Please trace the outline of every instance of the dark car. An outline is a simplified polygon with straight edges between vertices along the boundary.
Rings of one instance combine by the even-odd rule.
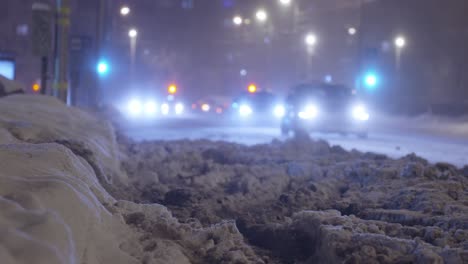
[[[307,133],[312,131],[319,132],[334,132],[344,134],[352,133],[362,137],[367,137],[368,133],[368,123],[370,116],[366,105],[354,95],[353,90],[343,85],[338,85],[322,83],[312,83],[308,84],[302,84],[291,89],[286,101],[286,114],[282,120],[281,125],[282,134],[297,133]]]

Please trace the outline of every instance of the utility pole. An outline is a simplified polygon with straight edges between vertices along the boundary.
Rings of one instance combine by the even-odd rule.
[[[40,90],[41,94],[45,95],[47,89],[48,71],[49,57],[52,45],[52,10],[48,4],[37,2],[32,5],[33,14],[32,19],[32,32],[33,53],[41,58],[41,75]]]
[[[68,99],[69,77],[69,42],[70,20],[70,0],[57,0],[56,5],[57,10],[56,25],[56,48],[55,69],[54,92],[53,94],[63,102],[67,103]]]

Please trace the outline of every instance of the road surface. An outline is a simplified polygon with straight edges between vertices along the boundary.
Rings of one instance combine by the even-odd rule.
[[[432,162],[448,162],[461,167],[468,164],[468,129],[453,124],[438,122],[428,125],[428,121],[420,122],[406,120],[386,121],[375,125],[370,129],[369,138],[365,139],[350,135],[311,133],[312,138],[325,140],[334,145],[338,145],[348,150],[354,149],[365,152],[372,152],[385,154],[393,158],[397,158],[414,153]],[[205,119],[191,117],[187,118],[164,119],[148,122],[121,121],[121,127],[126,135],[138,141],[149,140],[209,139],[227,141],[250,145],[270,142],[275,139],[286,141],[287,137],[280,134],[278,125],[274,124],[263,125],[245,124],[233,122],[222,122],[213,118]]]

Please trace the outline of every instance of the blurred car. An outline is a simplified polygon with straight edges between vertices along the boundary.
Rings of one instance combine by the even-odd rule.
[[[200,114],[207,115],[211,114],[220,115],[226,113],[230,103],[228,98],[220,96],[210,96],[212,97],[207,97],[199,100],[196,102],[192,104],[192,112],[196,114]]]
[[[234,100],[232,104],[232,108],[235,116],[240,117],[244,119],[251,119],[253,118],[257,120],[260,119],[271,120],[280,119],[286,114],[286,109],[280,98],[274,94],[270,92],[266,91],[262,91],[258,92],[253,92],[245,93],[240,96]]]
[[[320,132],[332,132],[344,134],[352,133],[364,138],[368,136],[368,124],[370,117],[369,110],[363,102],[357,98],[352,89],[342,85],[338,85],[322,83],[308,83],[293,87],[290,91],[286,101],[286,113],[281,122],[281,131],[285,136],[291,132],[297,133]]]
[[[151,94],[147,94],[144,96],[136,96],[128,97],[124,100],[117,106],[120,110],[127,118],[137,120],[152,120],[158,118],[164,117],[179,116],[183,115],[186,111],[185,105],[182,101],[171,96],[164,97]]]

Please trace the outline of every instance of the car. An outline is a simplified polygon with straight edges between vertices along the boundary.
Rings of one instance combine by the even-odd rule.
[[[238,97],[233,101],[232,107],[234,111],[234,115],[243,119],[253,119],[257,120],[261,119],[270,121],[276,119],[281,119],[284,115],[286,111],[285,107],[280,98],[271,92],[267,91],[260,91],[258,92],[254,92],[244,93]]]
[[[192,104],[192,112],[196,114],[209,115],[220,115],[225,113],[230,104],[230,102],[229,98],[221,96],[211,96],[200,99]]]
[[[306,83],[295,86],[291,89],[286,100],[286,113],[281,122],[281,131],[283,135],[288,135],[291,131],[296,134],[314,132],[318,132],[348,134],[352,133],[362,138],[368,138],[368,125],[370,117],[369,110],[364,102],[356,96],[355,90],[342,85],[323,83]]]

